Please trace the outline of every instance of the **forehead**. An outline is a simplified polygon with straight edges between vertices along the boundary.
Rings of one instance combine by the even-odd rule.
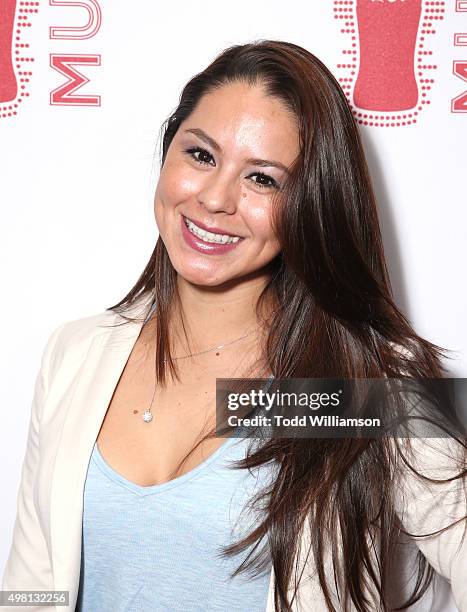
[[[290,163],[298,153],[299,141],[298,130],[295,117],[282,101],[277,98],[267,95],[262,87],[236,82],[221,87],[203,96],[194,110],[184,123],[182,130],[193,127],[201,128],[217,141],[222,148],[234,147],[251,149],[251,147],[264,149],[264,154],[268,151],[277,155],[282,152],[282,157],[292,157],[292,159],[283,159],[284,163]]]

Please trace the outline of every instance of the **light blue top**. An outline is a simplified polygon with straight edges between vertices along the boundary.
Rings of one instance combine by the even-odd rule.
[[[225,558],[220,557],[220,547],[238,540],[249,532],[259,519],[255,510],[247,505],[257,491],[267,486],[273,473],[271,468],[264,466],[250,470],[228,468],[231,462],[244,456],[250,439],[230,437],[203,462],[190,471],[168,482],[151,486],[140,486],[124,478],[105,461],[95,443],[85,480],[80,584],[76,612],[264,612],[266,608],[271,567],[270,559],[265,573],[255,577],[243,573],[233,579],[230,575],[252,550]],[[262,541],[268,553],[267,542]]]
[[[107,465],[95,444],[85,482],[81,571],[79,596],[76,610],[86,612],[265,612],[270,575],[270,562],[266,573],[254,578],[244,574],[231,579],[229,575],[246,556],[248,551],[225,559],[218,556],[219,546],[248,533],[255,520],[255,513],[244,504],[259,488],[267,485],[265,465],[250,471],[228,469],[228,462],[244,455],[249,439],[229,438],[218,449],[194,469],[168,482],[151,486],[141,486],[127,480]]]

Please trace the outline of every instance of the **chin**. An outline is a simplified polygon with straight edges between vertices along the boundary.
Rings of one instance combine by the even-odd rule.
[[[219,274],[214,271],[192,268],[185,266],[174,266],[177,272],[177,274],[187,282],[196,285],[210,287],[214,287],[219,286],[234,280],[231,275]]]

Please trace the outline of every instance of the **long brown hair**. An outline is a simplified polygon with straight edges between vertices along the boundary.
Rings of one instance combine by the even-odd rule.
[[[327,67],[310,52],[290,42],[263,40],[227,48],[204,70],[195,76],[184,86],[178,106],[162,127],[162,166],[174,135],[204,94],[235,81],[264,86],[269,96],[277,97],[294,113],[299,125],[300,154],[292,166],[281,196],[284,204],[274,209],[274,225],[282,250],[271,264],[271,277],[257,304],[271,297],[280,308],[270,323],[263,357],[276,378],[366,378],[397,377],[402,372],[413,378],[440,378],[446,374],[441,361],[447,351],[420,337],[394,303],[383,250],[373,189],[356,123],[343,91]],[[375,587],[381,610],[389,610],[386,584],[395,538],[403,531],[389,494],[393,482],[395,449],[385,439],[281,439],[264,440],[254,453],[249,452],[239,466],[247,469],[271,462],[278,466],[276,480],[261,494],[265,507],[264,520],[244,539],[226,548],[225,554],[235,554],[267,537],[275,578],[275,607],[282,612],[291,610],[288,591],[299,554],[298,543],[308,520],[312,556],[329,611],[335,610],[325,568],[325,549],[330,545],[334,575],[341,576],[340,602],[352,601],[358,611],[374,611],[376,603],[367,601],[365,590],[369,584]],[[131,322],[125,311],[145,293],[157,304],[157,329],[156,333],[157,381],[163,383],[166,377],[165,358],[170,370],[176,376],[176,367],[169,350],[169,315],[177,296],[176,275],[161,237],[137,283],[121,301],[108,308]],[[420,599],[432,580],[433,570],[419,551],[418,576],[413,594],[400,609]],[[236,570],[264,569],[264,556],[258,555]],[[381,546],[377,564],[373,558],[371,539],[377,530]]]

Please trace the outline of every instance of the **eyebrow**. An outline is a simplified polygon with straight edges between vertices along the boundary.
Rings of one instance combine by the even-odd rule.
[[[221,147],[216,141],[200,128],[192,128],[190,129],[186,129],[185,132],[193,134],[198,137],[212,147],[215,151],[219,152],[221,151]],[[244,160],[249,164],[258,166],[263,167],[271,166],[276,167],[284,171],[289,174],[288,167],[281,163],[281,162],[256,158],[251,158]]]

